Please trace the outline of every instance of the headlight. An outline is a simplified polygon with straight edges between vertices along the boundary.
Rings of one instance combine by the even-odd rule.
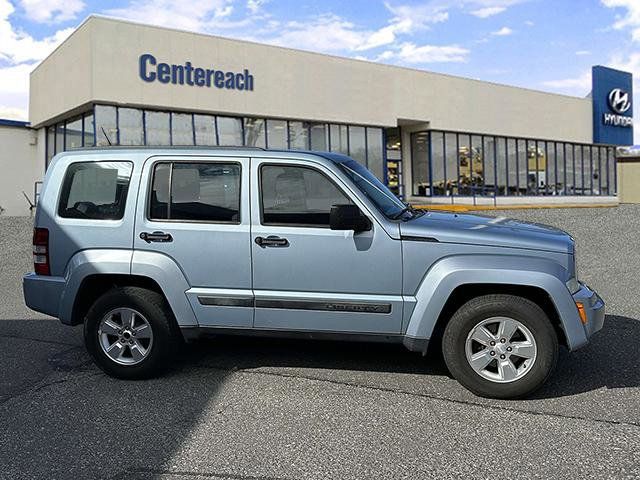
[[[567,281],[566,285],[568,289],[572,295],[576,293],[580,290],[581,286],[576,277],[573,277]]]

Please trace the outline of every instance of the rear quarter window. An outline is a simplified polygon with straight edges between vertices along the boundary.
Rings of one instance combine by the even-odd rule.
[[[58,210],[58,216],[65,218],[74,218],[98,220],[118,220],[123,218],[129,186],[133,164],[129,162],[115,162],[106,161],[102,162],[80,162],[71,164],[68,168],[63,182]]]

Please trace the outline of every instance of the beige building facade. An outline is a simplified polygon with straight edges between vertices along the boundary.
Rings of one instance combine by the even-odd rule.
[[[615,146],[594,143],[593,98],[577,98],[422,71],[139,24],[92,15],[30,74],[30,126],[10,141],[31,159],[36,182],[56,153],[78,147],[120,145],[240,145],[266,148],[328,150],[346,153],[367,166],[399,196],[418,203],[483,201],[528,202],[544,196],[549,202],[597,196],[616,200]],[[33,197],[34,186],[28,186]]]

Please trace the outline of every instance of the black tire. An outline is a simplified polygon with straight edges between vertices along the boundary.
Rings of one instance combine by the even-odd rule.
[[[443,355],[447,366],[454,378],[467,389],[482,397],[505,399],[521,398],[529,395],[544,384],[551,375],[557,362],[558,354],[558,338],[549,318],[540,307],[528,299],[511,295],[496,294],[477,297],[462,305],[449,321],[445,329],[442,342]],[[467,359],[465,351],[467,336],[482,321],[493,317],[509,317],[522,323],[532,334],[537,346],[537,356],[530,370],[520,378],[508,383],[499,383],[485,378],[474,370]]]
[[[86,349],[100,369],[110,376],[122,379],[143,379],[155,377],[165,370],[173,355],[177,351],[181,338],[170,308],[163,296],[153,291],[137,287],[121,287],[112,289],[97,299],[87,313],[84,324],[84,338]],[[124,365],[117,363],[104,352],[100,344],[98,331],[101,321],[106,314],[115,309],[125,307],[131,308],[142,314],[150,325],[153,335],[153,342],[147,355],[141,362],[133,365]]]

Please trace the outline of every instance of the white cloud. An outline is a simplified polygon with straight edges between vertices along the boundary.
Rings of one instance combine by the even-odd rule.
[[[401,44],[397,50],[386,50],[375,59],[379,61],[395,61],[402,64],[416,65],[434,63],[458,63],[467,61],[470,50],[456,45],[423,45],[419,46],[410,42],[406,42]]]
[[[632,42],[640,42],[640,0],[601,0],[606,7],[613,8],[625,8],[625,13],[618,16],[616,21],[613,26],[617,30],[629,29]],[[610,64],[613,67],[625,71],[634,73],[633,88],[636,93],[633,108],[636,121],[640,116],[640,102],[636,100],[640,91],[640,52],[633,50],[629,53],[616,53],[612,58]],[[634,128],[634,142],[640,145],[640,128]]]
[[[461,6],[472,15],[481,18],[487,18],[504,12],[509,8],[517,4],[524,3],[530,0],[468,0],[458,1],[450,0],[449,3],[452,6]]]
[[[9,18],[15,11],[13,5],[6,0],[0,0],[0,60],[13,64],[43,59],[45,57],[74,30],[70,28],[58,31],[53,35],[40,40],[35,39],[28,34],[20,30],[15,29],[11,23]]]
[[[613,28],[619,30],[630,29],[632,38],[635,41],[640,42],[640,0],[601,0],[603,5],[610,8],[625,8],[625,13],[616,17],[616,21],[613,25]]]
[[[250,39],[276,45],[330,53],[348,53],[361,52],[381,47],[393,45],[399,38],[428,28],[432,24],[444,22],[448,19],[448,14],[441,6],[429,4],[414,6],[384,4],[392,15],[387,24],[377,29],[366,29],[335,14],[324,14],[311,19],[291,21],[278,26],[277,30],[271,27],[268,32],[259,32]]]
[[[561,93],[579,96],[586,96],[591,89],[591,71],[587,70],[577,77],[572,77],[561,79],[551,80],[545,81],[542,83],[545,87],[549,87]]]
[[[508,36],[514,33],[514,31],[510,28],[505,26],[498,30],[490,33],[492,34],[490,35],[499,36]]]
[[[35,63],[29,64],[26,63],[8,67],[0,68],[0,118],[6,118],[22,120],[26,120],[28,116],[27,112],[29,89],[29,74],[35,66]]]
[[[74,30],[70,28],[61,30],[50,36],[42,39],[36,39],[22,30],[14,28],[10,20],[15,11],[13,5],[6,0],[0,0],[0,115],[5,117],[25,119],[28,101],[29,74],[39,61],[44,58]]]
[[[247,4],[246,5],[248,10],[253,14],[257,14],[261,9],[266,2],[264,1],[266,0],[247,0]]]
[[[487,7],[472,11],[470,13],[475,16],[481,18],[487,18],[496,15],[505,11],[507,7],[501,6],[495,6],[493,7]]]
[[[634,94],[633,111],[633,115],[636,120],[640,118],[640,101],[638,101],[640,89],[640,75],[637,74],[640,72],[640,52],[635,52],[625,57],[621,55],[614,55],[610,63],[610,67],[634,73],[633,86]],[[634,143],[640,145],[640,128],[634,127]]]
[[[526,26],[531,27],[532,27],[536,24],[533,21],[529,20],[528,20],[524,22]]]
[[[587,50],[579,50],[575,52],[575,55],[580,56],[586,56],[591,55],[591,51]]]
[[[7,119],[25,121],[28,119],[28,114],[26,108],[21,108],[7,107],[0,105],[0,118]]]
[[[85,3],[81,0],[19,0],[20,5],[25,11],[27,18],[35,22],[42,23],[58,23],[73,19],[85,9]]]
[[[207,31],[211,25],[224,20],[233,12],[233,0],[192,0],[188,2],[169,0],[132,0],[126,7],[105,10],[105,14],[150,24],[195,31]]]

